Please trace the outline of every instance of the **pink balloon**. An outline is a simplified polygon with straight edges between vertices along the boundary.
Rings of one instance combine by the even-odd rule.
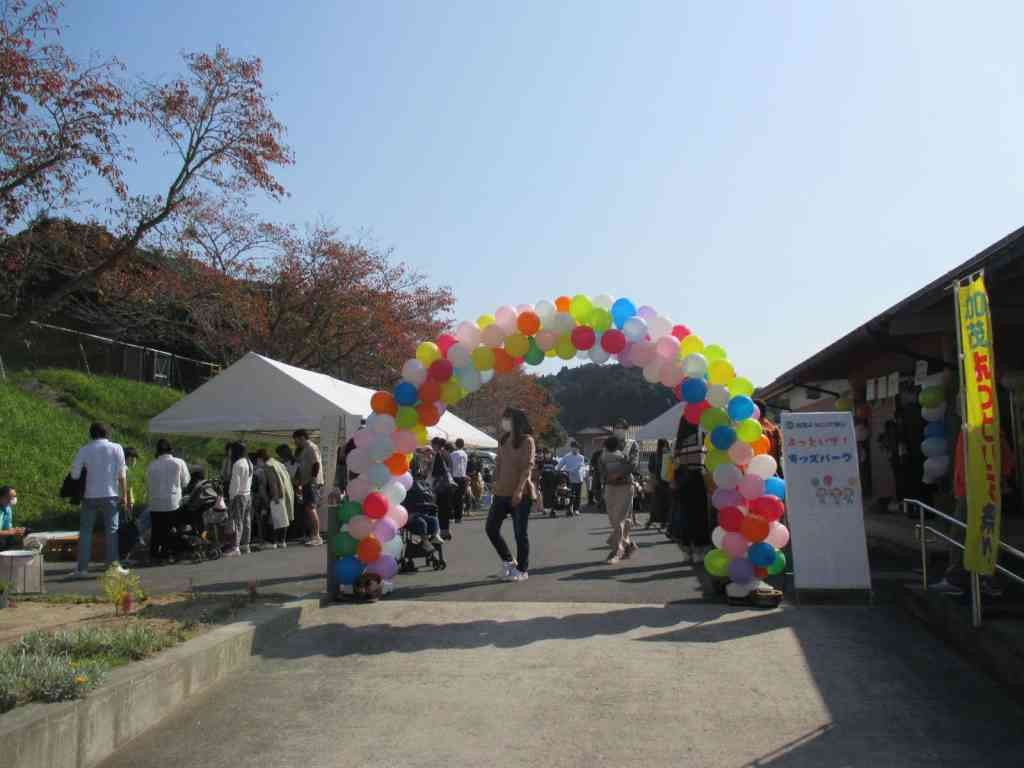
[[[760,421],[762,415],[759,407],[755,403],[753,415],[751,417],[753,420]]]
[[[393,520],[388,517],[385,517],[377,521],[373,528],[373,535],[382,543],[389,541],[397,535],[398,527]]]
[[[676,360],[671,362],[666,362],[661,371],[661,383],[668,388],[675,388],[680,384],[685,376],[681,361]]]
[[[377,436],[377,434],[371,430],[363,428],[356,432],[353,438],[356,448],[366,448],[374,441]]]
[[[634,364],[640,367],[646,366],[654,360],[657,354],[655,346],[652,342],[646,341],[641,341],[633,344],[630,353],[630,357]]]
[[[396,452],[405,454],[412,453],[417,448],[417,438],[412,432],[405,430],[399,430],[394,433],[393,439],[394,447]]]
[[[725,535],[722,544],[722,549],[733,558],[739,558],[745,556],[749,543],[740,533],[734,532],[730,532]]]
[[[633,345],[627,342],[623,349],[618,353],[617,358],[620,365],[626,368],[633,367],[636,365],[632,358],[632,353]]]
[[[347,490],[347,494],[353,501],[362,502],[372,492],[373,487],[368,478],[363,475],[361,475],[348,483]]]
[[[738,507],[744,504],[744,499],[738,491],[731,489],[717,488],[712,497],[712,504],[716,510],[721,510],[730,507]]]
[[[517,315],[516,308],[506,305],[496,309],[495,316],[496,324],[502,327],[506,334],[511,334],[516,332]]]
[[[438,338],[437,343],[440,350],[443,355],[447,355],[448,350],[458,342],[457,338],[451,334],[443,333]]]
[[[375,522],[364,515],[359,514],[354,517],[347,522],[348,533],[354,538],[361,540],[370,535],[373,531]]]
[[[365,572],[379,575],[383,580],[388,580],[394,577],[398,571],[398,564],[396,560],[393,556],[386,554],[381,554],[376,560],[367,567]]]
[[[387,519],[390,519],[394,524],[397,530],[402,528],[408,523],[408,513],[404,506],[399,504],[391,506],[387,514]]]
[[[538,332],[534,337],[537,344],[540,349],[545,352],[555,347],[559,339],[558,334],[553,331],[548,329],[545,329]]]
[[[745,466],[754,458],[754,451],[750,444],[737,440],[729,449],[728,454],[733,463],[739,466]]]
[[[790,534],[787,527],[783,524],[778,522],[771,523],[769,534],[765,540],[770,544],[777,549],[782,549],[787,545],[790,539]]]
[[[680,343],[674,336],[664,336],[657,340],[656,344],[656,348],[658,356],[666,360],[673,360],[678,359]]]
[[[351,471],[360,474],[365,473],[369,468],[371,459],[367,448],[357,447],[350,452],[346,460],[346,466]]]
[[[745,499],[752,500],[761,497],[764,493],[764,480],[757,476],[748,474],[743,477],[739,484],[738,489]]]

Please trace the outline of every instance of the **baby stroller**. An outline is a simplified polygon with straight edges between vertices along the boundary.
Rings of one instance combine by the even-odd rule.
[[[208,519],[217,516],[217,507],[220,497],[211,481],[202,479],[194,483],[182,504],[175,514],[170,543],[171,552],[177,560],[188,560],[195,563],[221,558],[221,547],[219,543],[211,540],[214,526],[206,524]]]
[[[418,571],[415,560],[423,559],[425,565],[436,571],[443,570],[447,567],[443,552],[443,542],[437,535],[439,531],[436,500],[433,489],[427,481],[417,478],[409,490],[404,503],[409,514],[409,522],[402,530],[404,549],[400,562],[400,573],[412,573]]]
[[[565,472],[559,472],[557,475],[557,483],[554,489],[553,493],[551,517],[555,517],[557,512],[561,511],[565,511],[567,516],[572,516],[571,501],[571,491],[569,485],[569,475]]]

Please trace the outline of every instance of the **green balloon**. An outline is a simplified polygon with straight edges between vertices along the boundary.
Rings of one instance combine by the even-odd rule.
[[[710,575],[718,577],[723,577],[728,574],[729,558],[727,554],[719,549],[714,549],[704,556],[704,564],[707,571]]]
[[[783,573],[786,567],[787,561],[785,554],[781,550],[777,550],[775,560],[767,569],[768,573],[771,575],[777,575]]]
[[[578,323],[583,324],[589,319],[593,308],[591,300],[585,294],[578,294],[572,298],[570,305],[570,314]]]
[[[355,555],[359,544],[358,540],[353,537],[346,532],[342,532],[335,535],[332,540],[332,547],[335,559]]]
[[[712,448],[708,450],[705,459],[705,464],[707,471],[712,473],[720,466],[727,463],[731,463],[731,460],[727,452]]]
[[[700,425],[703,430],[709,433],[719,426],[731,426],[731,420],[726,410],[722,408],[708,408],[702,414],[700,418]]]
[[[404,429],[410,429],[416,426],[419,422],[419,415],[415,408],[408,406],[403,406],[398,408],[397,414],[395,418],[395,422],[398,427]]]
[[[362,506],[357,502],[349,500],[340,505],[338,513],[338,519],[339,525],[343,525],[356,516],[362,513]]]
[[[729,392],[733,397],[741,395],[752,397],[754,390],[754,386],[748,379],[741,377],[736,377],[728,386]]]
[[[737,423],[736,429],[739,439],[747,443],[754,443],[763,433],[763,428],[759,421],[752,419],[745,419]]]
[[[927,408],[934,408],[942,404],[946,398],[944,390],[940,387],[927,387],[922,390],[919,396],[919,402],[922,407]]]
[[[718,360],[723,360],[727,358],[727,354],[724,348],[718,345],[712,345],[705,347],[703,354],[709,364]]]
[[[591,312],[589,325],[598,333],[603,333],[611,328],[613,321],[612,315],[608,310],[601,308],[596,308]]]
[[[535,340],[531,336],[530,341],[530,347],[524,358],[525,362],[531,365],[538,365],[545,360],[545,352],[540,349]]]

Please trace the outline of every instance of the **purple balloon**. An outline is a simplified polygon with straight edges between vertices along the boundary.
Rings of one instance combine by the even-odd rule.
[[[386,542],[394,538],[397,533],[398,527],[393,520],[388,517],[385,517],[378,520],[374,526],[373,533],[380,542]]]
[[[720,510],[730,507],[735,507],[744,506],[746,502],[743,496],[737,490],[733,489],[717,488],[712,497],[712,504],[715,509]]]
[[[745,557],[730,560],[728,568],[729,576],[730,580],[739,584],[746,584],[753,580],[754,576],[754,565]]]
[[[637,313],[645,322],[649,322],[657,317],[657,312],[654,308],[646,305],[640,307]]]
[[[382,554],[379,558],[372,563],[366,568],[366,572],[379,575],[382,579],[387,580],[392,578],[398,573],[398,564],[396,560],[393,556],[386,554]]]
[[[635,363],[633,361],[631,356],[632,350],[632,345],[628,342],[626,347],[618,353],[617,358],[619,365],[625,368],[634,367]]]

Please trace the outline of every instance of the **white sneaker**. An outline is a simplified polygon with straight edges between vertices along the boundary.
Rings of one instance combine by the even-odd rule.
[[[281,549],[287,549],[287,543],[283,541],[276,545]]]
[[[323,545],[323,539],[319,536],[312,537],[305,542],[305,546],[314,547]]]
[[[237,547],[223,554],[223,557],[241,557],[241,552]]]
[[[112,566],[119,575],[124,575],[128,574],[129,570],[125,568],[119,563],[113,563]]]
[[[444,541],[440,535],[441,534],[435,534],[429,538],[429,541],[434,544],[443,545]]]
[[[510,581],[522,582],[528,580],[528,572],[522,572],[515,568],[514,568],[510,576]]]
[[[513,572],[517,572],[515,561],[507,561],[502,563],[501,568],[497,574],[497,578],[503,581],[511,581]]]
[[[276,543],[270,543],[266,548],[275,550],[280,546]]]

